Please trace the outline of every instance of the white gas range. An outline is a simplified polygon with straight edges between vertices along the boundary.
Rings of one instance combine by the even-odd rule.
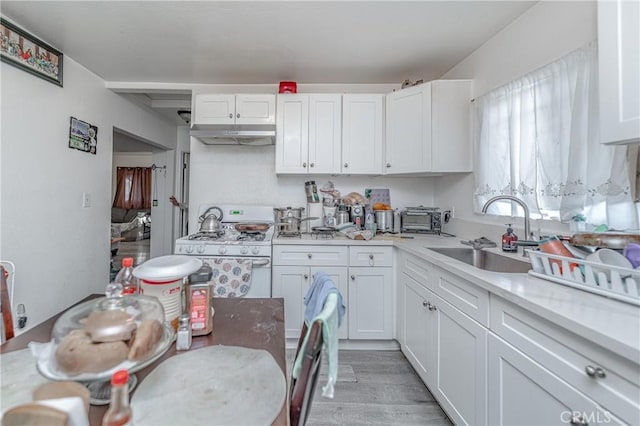
[[[274,220],[273,207],[256,205],[230,205],[204,204],[199,207],[198,214],[199,218],[212,207],[217,207],[222,211],[221,226],[222,231],[218,233],[206,233],[198,232],[176,240],[175,249],[175,254],[180,254],[198,257],[211,266],[217,261],[230,259],[245,260],[250,259],[252,263],[251,285],[249,291],[244,297],[256,298],[263,297],[271,297],[271,244],[274,232],[273,224]],[[240,232],[234,227],[238,224],[268,224],[269,228],[263,232],[254,231],[248,232]]]

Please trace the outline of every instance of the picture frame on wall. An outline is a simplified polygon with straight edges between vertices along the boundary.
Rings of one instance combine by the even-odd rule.
[[[41,40],[21,29],[0,17],[0,60],[5,63],[9,64],[57,85],[63,87],[63,54]]]
[[[69,148],[76,149],[81,151],[88,152],[95,155],[97,152],[97,138],[98,130],[97,126],[91,124],[73,117],[70,117],[69,142]]]

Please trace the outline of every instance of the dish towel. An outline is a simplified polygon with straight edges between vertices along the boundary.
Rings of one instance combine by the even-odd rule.
[[[204,262],[212,268],[212,277],[211,282],[213,286],[213,291],[214,297],[225,297],[229,298],[236,297],[242,297],[247,294],[251,286],[252,270],[252,259],[218,258],[214,259],[203,259]]]
[[[323,337],[323,350],[326,356],[329,369],[327,383],[322,389],[322,396],[333,399],[334,393],[334,386],[337,380],[338,360],[338,329],[341,324],[346,311],[341,294],[329,276],[325,272],[320,272],[315,275],[314,281],[303,300],[306,306],[305,313],[305,321],[309,329],[311,324],[317,320],[321,321]],[[299,376],[302,365],[303,354],[308,342],[309,332],[304,339],[294,365],[292,374],[295,379]]]

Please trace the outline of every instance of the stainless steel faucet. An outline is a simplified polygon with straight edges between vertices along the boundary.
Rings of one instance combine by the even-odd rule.
[[[508,195],[500,195],[492,198],[487,201],[482,208],[482,213],[486,213],[489,206],[493,203],[500,200],[509,200],[515,202],[520,205],[523,209],[524,213],[524,225],[525,239],[529,241],[533,241],[533,235],[531,231],[530,222],[530,212],[527,205],[520,199],[514,196]]]

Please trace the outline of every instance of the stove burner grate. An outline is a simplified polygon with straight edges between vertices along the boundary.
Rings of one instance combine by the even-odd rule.
[[[237,237],[238,242],[239,241],[264,241],[265,239],[265,234],[261,232],[241,232]]]
[[[188,238],[190,240],[202,241],[211,240],[218,240],[222,238],[224,234],[224,231],[221,231],[217,232],[199,232],[195,234],[189,235]]]

